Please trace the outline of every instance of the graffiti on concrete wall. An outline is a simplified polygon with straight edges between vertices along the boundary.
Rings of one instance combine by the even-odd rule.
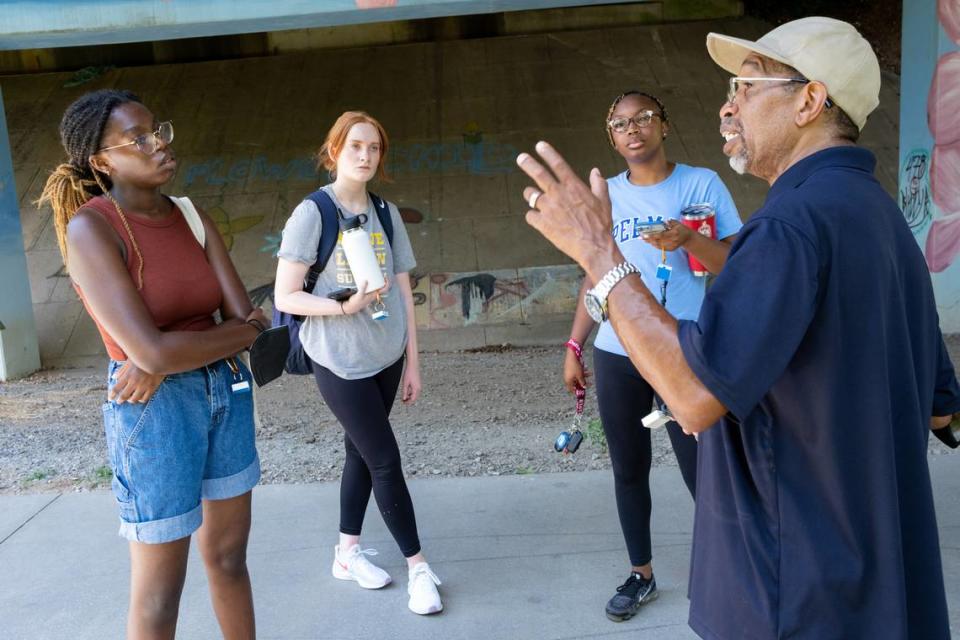
[[[259,215],[237,217],[235,218],[231,217],[221,206],[218,205],[206,210],[206,212],[216,224],[228,251],[232,250],[234,242],[235,235],[242,233],[262,222],[265,216]]]
[[[387,160],[387,172],[394,177],[437,174],[465,174],[482,176],[509,173],[517,170],[515,160],[519,150],[511,144],[486,141],[466,142],[467,133],[464,141],[396,144],[391,146]],[[313,159],[308,156],[273,162],[263,154],[250,158],[235,158],[215,157],[200,161],[185,161],[183,187],[188,190],[192,185],[231,186],[254,182],[298,181],[313,182],[317,181],[317,170]]]
[[[501,321],[513,319],[513,315],[519,315],[520,301],[529,294],[526,284],[521,278],[499,278],[489,273],[479,273],[450,279],[450,274],[436,274],[431,277],[431,283],[437,287],[431,287],[431,293],[435,293],[438,303],[431,311],[431,317],[436,318],[445,311],[457,309],[456,304],[449,304],[451,297],[459,296],[459,310],[464,325],[477,323],[481,317],[489,321]]]
[[[387,166],[388,172],[395,176],[426,174],[466,174],[482,176],[509,173],[517,170],[515,159],[519,152],[513,145],[487,141],[478,138],[481,134],[477,131],[471,134],[464,134],[464,142],[415,143],[402,145],[391,148]]]
[[[900,180],[899,204],[911,230],[915,233],[922,231],[929,223],[932,217],[928,173],[929,154],[926,150],[920,149],[912,152],[907,156]]]
[[[107,65],[103,66],[90,66],[80,69],[70,76],[62,86],[65,88],[70,88],[82,85],[92,81],[102,76],[115,68],[113,65]]]
[[[297,158],[284,162],[272,162],[264,155],[259,155],[252,158],[246,158],[232,161],[222,157],[216,157],[200,162],[187,162],[185,167],[184,188],[189,189],[191,185],[200,184],[215,186],[228,186],[240,184],[249,181],[277,181],[316,180],[316,169],[313,160],[308,157]]]
[[[480,325],[517,324],[534,323],[538,320],[572,316],[583,274],[577,265],[551,266],[486,272],[411,274],[411,283],[418,327],[422,329],[444,329]],[[251,288],[248,293],[256,306],[273,305],[273,281]]]
[[[424,310],[418,314],[418,326],[429,329],[437,329],[479,325],[529,322],[540,316],[572,313],[583,273],[574,265],[555,266],[465,273],[433,273],[419,281],[415,292],[423,295]]]

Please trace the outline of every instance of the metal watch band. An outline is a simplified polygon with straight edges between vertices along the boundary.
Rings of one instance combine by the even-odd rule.
[[[606,273],[594,287],[591,292],[603,305],[613,287],[625,277],[632,273],[640,273],[640,270],[630,262],[624,261],[611,269]]]

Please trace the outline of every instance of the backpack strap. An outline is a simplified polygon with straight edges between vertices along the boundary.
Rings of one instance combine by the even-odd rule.
[[[201,247],[205,248],[205,228],[198,212],[192,202],[188,197],[175,197],[169,196],[172,201],[177,205],[195,238]]]
[[[317,260],[309,269],[305,283],[305,291],[312,292],[320,273],[324,270],[335,249],[340,231],[338,212],[336,205],[330,196],[322,188],[308,195],[306,199],[312,201],[317,207],[321,215],[321,235],[318,245]],[[388,243],[392,245],[394,231],[393,222],[388,202],[371,192],[370,196],[380,223],[387,237]]]
[[[315,203],[321,215],[321,233],[318,245],[317,260],[309,269],[304,290],[312,292],[318,278],[332,255],[336,245],[340,231],[337,208],[334,202],[322,188],[308,195],[306,199]]]
[[[369,193],[381,225],[384,230],[387,237],[388,243],[392,246],[393,235],[394,231],[392,218],[388,202],[371,192]]]

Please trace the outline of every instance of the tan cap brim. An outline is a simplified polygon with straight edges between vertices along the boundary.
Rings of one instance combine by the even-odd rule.
[[[756,53],[792,67],[792,63],[780,54],[767,47],[756,42],[710,32],[707,36],[707,49],[714,61],[725,70],[736,76],[739,72],[744,59],[751,53]]]

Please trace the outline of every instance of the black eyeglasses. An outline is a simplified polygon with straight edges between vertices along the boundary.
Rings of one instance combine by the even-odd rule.
[[[174,140],[174,133],[173,126],[171,121],[166,121],[159,124],[157,130],[151,133],[141,134],[129,142],[102,148],[97,151],[102,151],[114,149],[132,145],[135,145],[140,152],[146,155],[152,155],[161,145],[169,145]]]

